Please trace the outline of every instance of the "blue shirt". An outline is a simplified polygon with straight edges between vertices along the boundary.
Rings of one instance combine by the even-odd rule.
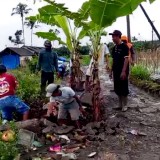
[[[39,55],[39,58],[37,68],[39,70],[41,70],[45,72],[54,72],[55,69],[57,73],[58,71],[58,60],[57,53],[51,50],[47,50],[45,49],[41,51]]]

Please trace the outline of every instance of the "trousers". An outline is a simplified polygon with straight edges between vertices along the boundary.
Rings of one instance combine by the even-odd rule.
[[[42,71],[41,74],[41,93],[45,93],[46,84],[47,85],[48,85],[54,82],[54,72],[48,72]]]

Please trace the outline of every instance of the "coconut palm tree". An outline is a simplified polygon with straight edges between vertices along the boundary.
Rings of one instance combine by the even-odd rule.
[[[38,28],[40,26],[38,25],[37,25],[35,21],[26,21],[24,24],[28,27],[30,28],[31,32],[31,45],[32,47],[33,34],[33,30],[34,28]]]
[[[17,14],[20,15],[22,21],[22,25],[23,37],[24,44],[25,44],[24,29],[24,18],[25,14],[28,14],[31,9],[32,8],[27,8],[29,7],[25,4],[19,3],[16,8],[13,8],[12,12],[11,16],[12,14],[12,16]]]

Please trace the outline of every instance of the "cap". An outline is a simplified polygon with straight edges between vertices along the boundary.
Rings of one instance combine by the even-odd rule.
[[[128,37],[124,35],[121,37],[122,42],[123,41],[128,41]]]
[[[54,91],[57,89],[58,85],[56,84],[49,84],[46,88],[46,93],[47,91],[46,96],[47,97],[51,97]]]
[[[44,46],[52,47],[50,46],[52,46],[51,41],[47,40],[44,42]]]
[[[122,35],[121,31],[117,30],[114,30],[113,33],[109,33],[109,35],[120,35],[121,36]]]

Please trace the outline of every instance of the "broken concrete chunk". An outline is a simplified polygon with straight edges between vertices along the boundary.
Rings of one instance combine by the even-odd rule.
[[[50,126],[46,127],[46,128],[42,130],[42,133],[50,133],[54,131],[54,128],[51,126]]]
[[[93,105],[92,102],[92,93],[84,93],[80,98],[82,105],[89,107],[91,107]]]
[[[105,141],[105,133],[102,133],[98,135],[98,139],[102,141]]]
[[[87,128],[85,132],[90,135],[95,135],[96,134],[96,130],[94,130],[91,128]]]
[[[112,118],[110,119],[107,121],[106,121],[108,128],[115,129],[115,128],[119,128],[120,123],[120,119],[116,118]]]
[[[44,125],[47,126],[51,126],[56,127],[58,125],[46,119],[41,119],[41,123],[42,121]]]
[[[106,127],[105,129],[106,131],[104,132],[108,135],[112,135],[115,134],[116,131],[110,128]]]
[[[58,126],[53,128],[53,132],[60,135],[65,134],[67,134],[73,131],[74,127],[75,126]]]
[[[30,148],[32,146],[34,139],[35,135],[36,134],[32,132],[27,130],[21,129],[20,130],[18,136],[18,144],[25,145],[25,146]]]

